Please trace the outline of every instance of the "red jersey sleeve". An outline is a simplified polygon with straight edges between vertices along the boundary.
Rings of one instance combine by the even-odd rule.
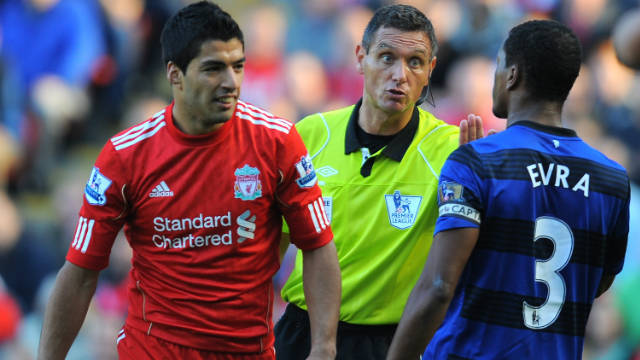
[[[310,250],[321,247],[331,241],[333,237],[324,208],[320,189],[317,183],[317,177],[309,155],[296,128],[292,128],[278,152],[278,168],[281,174],[281,181],[278,188],[278,195],[280,202],[280,208],[289,227],[291,242],[302,250]]]
[[[76,230],[65,259],[78,266],[94,270],[101,270],[107,267],[112,246],[116,236],[123,224],[126,207],[126,203],[124,195],[126,189],[125,172],[120,160],[116,154],[110,141],[103,148],[94,165],[84,190],[83,204],[79,212],[79,218]]]

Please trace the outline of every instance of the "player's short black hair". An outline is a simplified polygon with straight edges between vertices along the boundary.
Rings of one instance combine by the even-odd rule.
[[[579,73],[581,62],[582,52],[580,43],[575,34],[566,26],[556,21],[546,20],[531,20],[516,26],[512,28],[504,44],[506,66],[517,64],[524,73],[525,88],[534,99],[564,102]]]
[[[409,5],[396,4],[384,6],[380,8],[376,11],[366,27],[362,40],[362,46],[368,54],[374,34],[380,27],[387,27],[405,31],[423,31],[429,38],[431,49],[431,57],[435,56],[438,46],[433,26],[430,20],[418,9]]]
[[[187,6],[181,9],[169,19],[164,26],[161,35],[162,56],[165,64],[171,61],[177,65],[184,72],[192,59],[198,56],[202,43],[209,40],[219,40],[226,41],[236,38],[244,45],[243,33],[234,19],[217,5],[207,1],[201,1]]]

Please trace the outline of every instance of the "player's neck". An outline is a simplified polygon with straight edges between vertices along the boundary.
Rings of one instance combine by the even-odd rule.
[[[211,133],[217,130],[225,124],[219,123],[212,125],[207,124],[204,126],[203,122],[199,121],[190,113],[183,111],[183,107],[175,100],[172,112],[172,117],[173,123],[178,130],[188,135],[203,135]]]
[[[368,104],[364,98],[359,111],[358,126],[368,134],[377,135],[394,135],[398,133],[408,124],[412,117],[414,108],[413,107],[403,112],[390,115],[381,109],[375,107],[371,104]]]
[[[507,127],[521,120],[529,120],[544,125],[556,127],[562,127],[561,113],[562,109],[562,103],[543,101],[519,101],[515,99],[510,107],[508,114]]]

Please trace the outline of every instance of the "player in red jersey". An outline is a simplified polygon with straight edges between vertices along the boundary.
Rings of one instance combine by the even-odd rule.
[[[106,267],[115,235],[123,227],[133,254],[128,290],[129,306],[125,325],[116,338],[120,359],[166,358],[213,359],[274,359],[271,305],[273,301],[272,277],[279,267],[279,245],[283,215],[291,229],[292,241],[303,250],[306,294],[312,321],[312,358],[332,358],[335,354],[335,341],[340,295],[340,278],[336,252],[313,166],[293,124],[238,99],[245,60],[242,33],[235,21],[217,6],[207,2],[200,2],[183,8],[167,22],[160,38],[174,102],[145,122],[121,132],[107,142],[97,160],[87,183],[77,229],[47,308],[39,349],[39,359],[63,359],[81,326],[96,287],[99,271]]]

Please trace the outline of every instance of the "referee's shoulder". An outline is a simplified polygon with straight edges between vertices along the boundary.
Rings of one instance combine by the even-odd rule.
[[[349,106],[334,110],[324,112],[320,112],[309,115],[303,118],[296,123],[296,127],[300,130],[302,128],[306,128],[323,127],[328,125],[332,125],[337,122],[348,121],[352,111],[353,111],[354,105]]]
[[[354,105],[325,112],[312,114],[305,117],[296,123],[296,127],[306,146],[307,146],[311,152],[313,148],[322,146],[331,139],[337,140],[340,136],[338,134],[343,133],[346,127],[354,107]]]
[[[431,113],[419,107],[419,111],[421,124],[421,135],[425,141],[421,141],[423,145],[428,145],[441,148],[445,148],[452,151],[458,147],[459,143],[459,135],[460,131],[458,126],[449,124],[436,117]]]

